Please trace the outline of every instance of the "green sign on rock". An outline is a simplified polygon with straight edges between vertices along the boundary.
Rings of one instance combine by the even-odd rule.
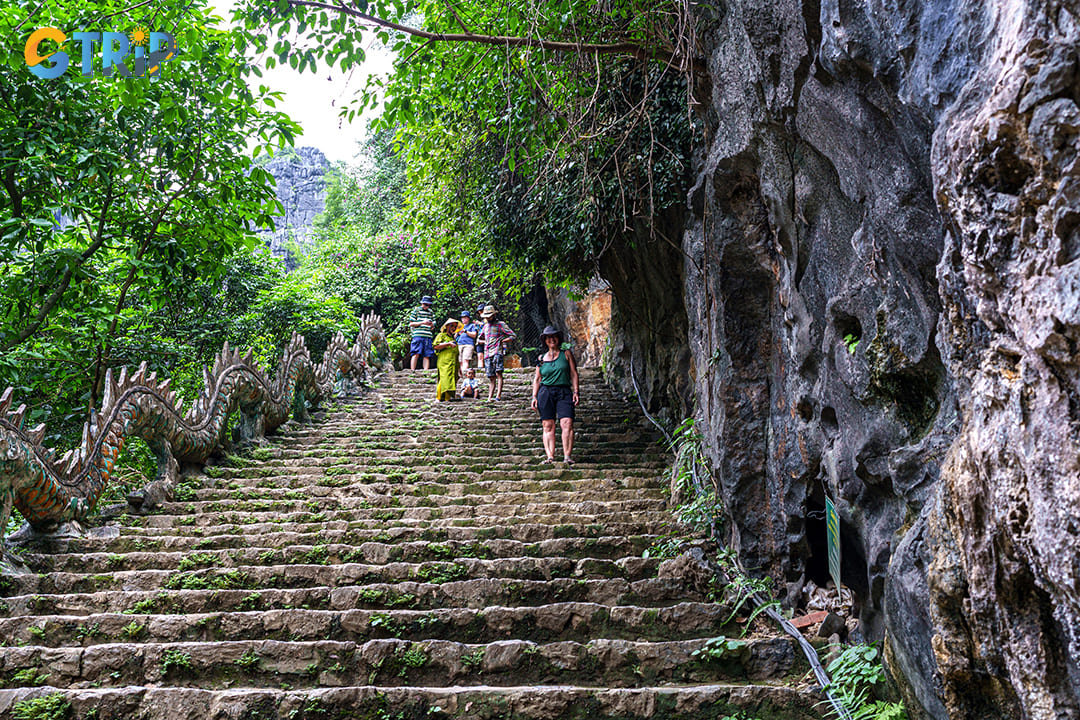
[[[829,572],[837,589],[839,595],[841,584],[840,570],[841,556],[839,526],[839,519],[834,505],[830,499],[826,497],[827,544]]]

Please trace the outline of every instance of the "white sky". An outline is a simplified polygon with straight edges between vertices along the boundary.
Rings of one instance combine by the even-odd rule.
[[[331,162],[341,160],[351,165],[357,164],[358,142],[364,141],[369,114],[355,117],[351,124],[340,117],[339,112],[365,85],[369,74],[386,74],[391,70],[392,57],[380,48],[365,47],[366,59],[363,65],[346,74],[337,68],[331,70],[324,63],[315,74],[309,69],[300,74],[287,65],[268,70],[263,66],[263,78],[252,78],[252,82],[284,92],[284,101],[277,103],[276,109],[283,111],[302,126],[304,134],[296,139],[295,147],[312,146],[321,150]],[[211,5],[216,6],[218,15],[229,21],[234,0],[218,0]]]

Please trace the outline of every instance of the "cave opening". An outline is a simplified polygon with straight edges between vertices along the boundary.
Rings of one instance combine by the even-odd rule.
[[[807,501],[806,509],[805,528],[806,545],[808,549],[808,555],[805,561],[805,571],[806,579],[813,582],[820,587],[825,587],[830,579],[828,566],[827,531],[825,515],[824,494],[819,487]]]

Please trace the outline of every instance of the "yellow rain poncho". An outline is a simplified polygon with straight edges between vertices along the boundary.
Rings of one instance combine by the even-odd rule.
[[[455,399],[459,371],[458,354],[458,349],[454,335],[459,324],[456,320],[448,320],[443,326],[440,333],[436,336],[433,343],[436,348],[440,345],[450,343],[449,347],[436,350],[437,356],[438,382],[436,389],[436,396],[439,401]]]

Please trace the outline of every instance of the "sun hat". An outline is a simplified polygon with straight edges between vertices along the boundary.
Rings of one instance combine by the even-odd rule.
[[[420,303],[423,304],[433,304],[433,299],[431,296],[425,295],[421,298]]]
[[[546,338],[552,336],[556,337],[559,343],[561,344],[563,339],[563,333],[551,325],[545,327],[540,336],[540,341],[544,342]]]
[[[497,314],[496,309],[491,305],[486,305],[481,313],[482,318],[486,319],[493,316]]]
[[[455,331],[460,322],[455,318],[448,318],[443,324],[440,329],[445,330],[448,325],[454,325]]]

